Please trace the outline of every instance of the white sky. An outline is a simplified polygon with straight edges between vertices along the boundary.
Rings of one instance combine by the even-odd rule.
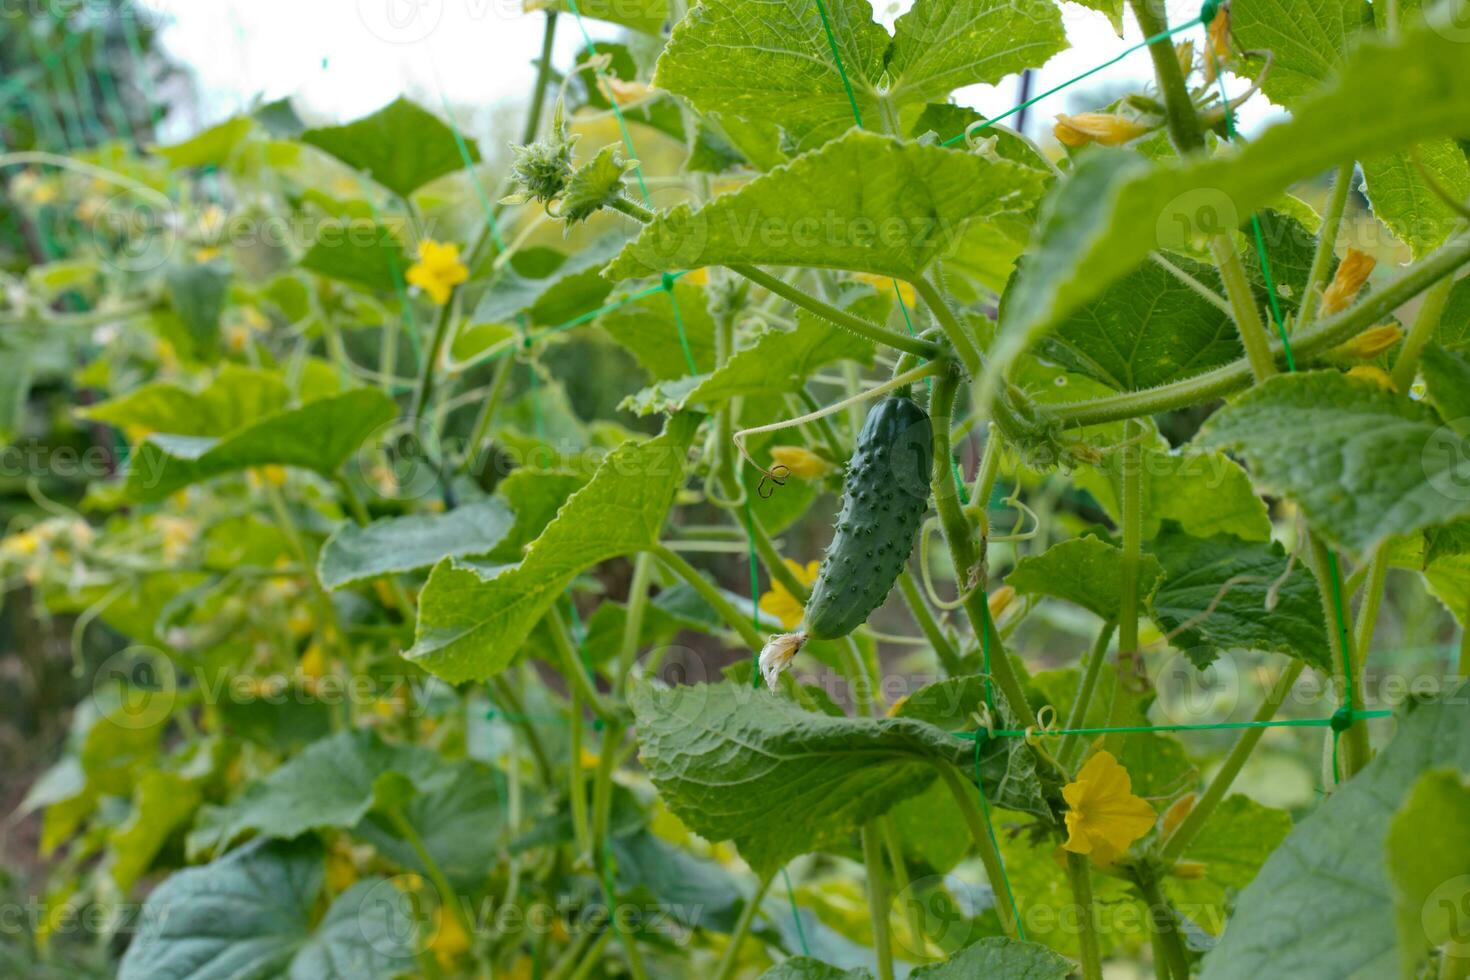
[[[522,13],[521,0],[141,0],[162,19],[164,45],[195,73],[202,100],[199,118],[178,121],[185,131],[166,134],[177,139],[246,108],[258,94],[267,101],[289,95],[309,121],[347,120],[370,112],[404,93],[438,111],[441,90],[453,105],[482,107],[488,112],[509,109],[526,100],[534,76],[531,62],[539,53],[543,15]],[[1038,71],[1032,90],[1037,93],[1099,64],[1142,38],[1130,16],[1125,39],[1118,39],[1103,15],[1067,2],[1063,17],[1073,46]],[[957,100],[995,116],[1016,102],[1017,82],[1010,78],[998,86],[976,86],[957,92]],[[1151,77],[1148,52],[1141,50],[1070,91]],[[583,41],[571,17],[561,18],[554,61],[563,68],[572,64]],[[1064,91],[1032,108],[1027,131],[1035,136],[1053,115],[1073,107]],[[1251,131],[1269,117],[1271,108],[1260,96],[1242,110],[1242,128]],[[1169,0],[1170,23],[1181,23],[1198,15],[1196,0]],[[889,27],[910,2],[879,3],[880,17]],[[599,40],[617,36],[619,28],[588,20],[589,31]],[[1199,39],[1199,28],[1180,36]]]

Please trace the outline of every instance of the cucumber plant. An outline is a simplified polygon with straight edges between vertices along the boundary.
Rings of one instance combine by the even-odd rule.
[[[887,24],[862,0],[588,3],[537,3],[545,37],[524,125],[508,152],[406,97],[350,123],[308,126],[285,101],[226,120],[177,145],[68,153],[43,124],[0,157],[22,238],[46,247],[3,270],[7,530],[0,551],[21,691],[68,676],[76,709],[16,814],[35,823],[42,858],[23,962],[86,962],[125,978],[254,976],[1019,977],[1465,976],[1470,662],[1470,278],[1470,77],[1464,1],[1345,10],[1291,0],[1236,0],[1170,25],[1159,5],[1087,2],[1102,18],[1142,30],[1153,77],[1026,133],[966,106],[965,92],[1042,66],[1072,41],[1050,0],[917,0]],[[557,65],[556,32],[587,18],[618,32]],[[1236,111],[1268,101],[1285,111],[1242,139]]]

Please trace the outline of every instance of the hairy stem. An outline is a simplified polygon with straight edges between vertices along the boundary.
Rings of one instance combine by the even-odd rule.
[[[946,761],[939,760],[935,763],[941,776],[950,790],[964,817],[992,888],[997,893],[996,907],[1003,931],[1012,939],[1019,938],[1015,913],[1007,897],[1001,895],[1007,878],[997,846],[989,826],[973,798],[974,788],[969,786],[954,766]]]
[[[1416,377],[1419,363],[1424,349],[1433,338],[1438,328],[1455,282],[1452,278],[1446,277],[1425,292],[1423,302],[1403,345],[1402,351],[1394,365],[1391,378],[1397,391],[1407,394]]]
[[[1118,622],[1119,652],[1108,725],[1112,727],[1126,724],[1137,706],[1137,695],[1129,688],[1135,676],[1142,676],[1139,638],[1139,568],[1141,560],[1142,519],[1142,452],[1143,424],[1130,419],[1125,428],[1122,455],[1122,483],[1120,496],[1122,543],[1122,557],[1119,570],[1121,597]]]
[[[1165,103],[1167,124],[1171,139],[1181,156],[1200,150],[1204,145],[1204,134],[1178,57],[1172,43],[1159,43],[1148,46],[1157,81]],[[1153,0],[1128,0],[1144,37],[1152,37],[1167,31],[1168,25],[1164,5]]]
[[[1352,308],[1303,330],[1293,339],[1292,347],[1299,363],[1330,350],[1383,320],[1401,306],[1470,261],[1470,236],[1460,236],[1402,274],[1395,281],[1363,299]],[[1086,401],[1037,406],[1040,414],[1068,425],[1090,425],[1176,410],[1226,396],[1249,387],[1253,379],[1251,364],[1244,359],[1182,381],[1148,390]],[[1272,355],[1279,363],[1285,354],[1279,337],[1271,341]]]
[[[775,876],[768,875],[761,878],[755,892],[746,900],[733,932],[730,936],[715,974],[714,980],[728,980],[735,970],[739,948],[743,943],[759,911],[763,900]]]
[[[1137,876],[1136,885],[1146,904],[1153,930],[1163,951],[1171,974],[1177,980],[1189,980],[1188,959],[1172,908],[1167,903],[1156,880],[1145,873]]]
[[[963,662],[930,610],[917,585],[907,565],[900,574],[898,581],[900,592],[916,623],[934,651],[945,671],[951,677],[960,676],[964,671]]]
[[[690,585],[753,650],[762,649],[765,641],[748,617],[739,612],[710,581],[684,559],[664,545],[656,545],[651,551],[662,563]]]
[[[1308,531],[1306,558],[1319,586],[1333,659],[1338,698],[1342,705],[1363,706],[1360,692],[1360,672],[1352,671],[1350,677],[1344,667],[1355,661],[1347,638],[1339,627],[1338,602],[1345,592],[1336,562],[1326,545]],[[1366,725],[1356,718],[1349,729],[1340,735],[1333,731],[1332,738],[1340,737],[1344,748],[1342,778],[1346,779],[1362,769],[1369,760],[1370,750]]]
[[[938,345],[897,333],[813,297],[779,278],[750,265],[731,265],[730,269],[759,286],[797,306],[869,340],[929,360],[940,356],[943,352]]]
[[[1276,373],[1276,366],[1270,343],[1270,335],[1260,315],[1253,291],[1230,236],[1218,235],[1211,239],[1211,250],[1225,285],[1232,312],[1253,376],[1259,381]]]
[[[1298,333],[1315,320],[1336,250],[1336,245],[1355,170],[1355,163],[1350,162],[1340,166],[1334,175],[1332,189],[1319,231],[1318,241],[1296,325]]]
[[[1109,620],[1100,630],[1085,668],[1072,709],[1066,721],[1065,728],[1074,731],[1084,726],[1100,672],[1116,629],[1116,624]],[[1070,772],[1075,762],[1075,754],[1080,745],[1080,735],[1070,734],[1063,737],[1058,749],[1057,758],[1064,769]]]
[[[653,571],[653,557],[645,552],[636,556],[633,565],[633,575],[630,583],[626,616],[619,654],[619,666],[616,688],[619,698],[625,697],[628,678],[637,657]]]
[[[1078,906],[1078,941],[1083,980],[1102,980],[1101,957],[1097,931],[1090,867],[1086,856],[1068,851],[1066,855],[1066,868],[1074,900]]]
[[[886,872],[884,867],[876,821],[869,820],[863,827],[861,833],[862,849],[866,871],[868,906],[874,937],[875,954],[878,970],[878,980],[893,980],[894,973],[889,928],[889,901]]]
[[[1030,727],[1037,721],[989,615],[988,598],[983,583],[984,541],[977,552],[972,526],[961,507],[951,461],[950,420],[959,378],[954,371],[939,375],[934,384],[930,408],[933,433],[933,491],[941,525],[950,551],[959,590],[964,597],[964,606],[977,639],[990,644],[990,672],[1022,727]]]

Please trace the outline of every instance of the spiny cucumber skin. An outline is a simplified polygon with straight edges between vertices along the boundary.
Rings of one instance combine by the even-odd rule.
[[[869,412],[846,472],[843,501],[834,537],[823,560],[805,615],[806,636],[817,639],[836,639],[852,633],[886,599],[912,551],[926,509],[932,472],[932,434],[928,414],[909,398],[896,396],[880,403]]]

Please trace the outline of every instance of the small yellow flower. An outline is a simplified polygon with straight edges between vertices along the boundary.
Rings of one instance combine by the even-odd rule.
[[[859,273],[854,275],[855,280],[869,285],[881,292],[896,292],[901,301],[910,307],[915,306],[917,301],[916,291],[912,285],[906,282],[899,282],[893,278],[869,273]]]
[[[1057,140],[1066,146],[1076,148],[1095,142],[1105,146],[1118,146],[1149,132],[1151,127],[1119,115],[1103,113],[1082,113],[1074,116],[1058,114],[1054,134]]]
[[[195,261],[199,264],[205,264],[217,258],[222,254],[222,250],[218,247],[212,246],[208,246],[197,249],[195,253]]]
[[[101,215],[106,205],[105,199],[95,196],[90,196],[83,199],[76,207],[75,214],[78,220],[89,224]]]
[[[1371,328],[1333,350],[1333,354],[1340,357],[1361,360],[1370,360],[1389,350],[1398,343],[1402,336],[1402,331],[1396,325],[1386,324]]]
[[[1391,377],[1379,367],[1371,365],[1362,365],[1353,368],[1346,373],[1348,377],[1372,383],[1390,392],[1396,392],[1397,389]]]
[[[1208,26],[1204,72],[1206,82],[1212,82],[1216,79],[1220,67],[1230,60],[1230,34],[1231,22],[1229,4],[1221,4],[1219,11]]]
[[[1195,794],[1189,793],[1182,797],[1169,807],[1162,819],[1161,832],[1166,837],[1172,834],[1192,810],[1196,799]]]
[[[435,909],[434,939],[428,944],[442,970],[449,971],[460,957],[464,956],[470,950],[470,940],[457,916],[450,913],[442,903]]]
[[[786,466],[792,476],[805,480],[812,480],[821,478],[833,471],[834,467],[829,461],[804,447],[782,445],[770,447],[770,455],[774,465]]]
[[[1192,73],[1194,66],[1194,45],[1192,41],[1185,41],[1175,46],[1175,54],[1182,73],[1186,76]]]
[[[356,863],[349,847],[335,845],[328,853],[326,863],[326,876],[328,884],[332,891],[339,894],[355,883],[358,878]]]
[[[636,81],[631,81],[610,77],[602,77],[602,83],[603,95],[621,106],[626,106],[632,103],[648,98],[652,91],[647,84]]]
[[[158,522],[162,551],[166,559],[173,561],[178,559],[186,552],[198,534],[198,527],[196,523],[185,518],[159,517]]]
[[[1175,864],[1169,873],[1174,877],[1186,880],[1198,880],[1204,878],[1206,873],[1206,866],[1203,862],[1191,861],[1180,861]]]
[[[406,279],[411,284],[417,286],[430,296],[434,303],[441,306],[447,303],[454,288],[468,280],[469,274],[468,268],[459,260],[459,247],[454,244],[446,244],[426,239],[419,245],[418,260],[409,270]]]
[[[1126,769],[1108,751],[1099,751],[1091,757],[1079,772],[1075,781],[1063,787],[1063,795],[1069,807],[1065,819],[1069,835],[1063,847],[1071,852],[1090,856],[1099,865],[1111,865],[1132,843],[1151,831],[1156,821],[1155,812],[1148,802],[1132,794],[1130,777]]]
[[[802,620],[804,613],[804,606],[778,579],[771,582],[771,590],[761,595],[758,607],[764,612],[778,619],[785,629],[794,629]],[[788,559],[783,559],[784,564],[789,568],[802,585],[810,586],[815,582],[819,572],[819,562],[809,562],[805,568]]]
[[[1322,315],[1328,316],[1346,309],[1354,300],[1376,265],[1376,259],[1351,247],[1339,266],[1332,281],[1323,293],[1321,308]]]
[[[27,557],[34,556],[39,550],[41,542],[40,536],[34,531],[26,531],[11,536],[0,542],[0,552],[12,557]]]
[[[326,675],[328,668],[326,659],[319,644],[311,643],[302,655],[298,663],[298,668],[302,676],[313,679],[318,679]]]
[[[1016,595],[1015,589],[1007,584],[989,596],[988,603],[990,616],[994,623],[1012,604]]]
[[[600,765],[600,757],[598,753],[594,752],[584,746],[580,753],[579,759],[581,767],[585,770],[594,770]]]
[[[233,353],[240,354],[244,352],[250,340],[250,331],[237,323],[225,327],[225,336],[229,350]]]

